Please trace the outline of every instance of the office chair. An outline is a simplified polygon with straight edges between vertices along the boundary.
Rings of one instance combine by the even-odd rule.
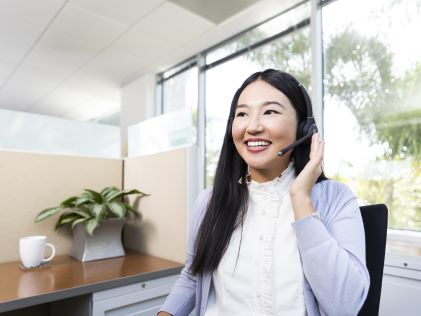
[[[374,316],[378,315],[380,302],[385,253],[388,216],[388,210],[385,204],[376,204],[374,205],[361,206],[360,209],[365,230],[366,248],[366,263],[370,278],[370,288],[366,299],[361,309],[358,314],[358,316]]]

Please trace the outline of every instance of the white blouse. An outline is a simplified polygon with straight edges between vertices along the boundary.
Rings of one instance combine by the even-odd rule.
[[[293,164],[291,163],[281,176],[271,181],[262,184],[252,181],[249,185],[249,205],[243,226],[234,231],[227,249],[218,267],[213,273],[210,294],[204,316],[260,316],[275,315],[302,316],[306,315],[306,308],[304,298],[304,277],[296,237],[291,224],[295,220],[289,197],[288,189],[295,177]],[[242,236],[241,247],[239,252],[241,234]]]

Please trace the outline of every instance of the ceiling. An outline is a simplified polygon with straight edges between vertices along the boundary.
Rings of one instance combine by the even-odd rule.
[[[274,15],[292,4],[293,0],[167,0],[35,0],[0,0],[0,108],[55,116],[85,121],[93,119],[114,111],[120,107],[120,88],[145,73],[159,72],[241,31]]]

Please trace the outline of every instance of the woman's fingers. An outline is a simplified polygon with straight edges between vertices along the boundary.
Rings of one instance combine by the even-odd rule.
[[[324,142],[321,138],[319,133],[316,133],[312,135],[311,147],[310,154],[310,161],[315,164],[319,164],[323,160],[324,146]]]
[[[316,159],[321,162],[323,160],[324,150],[324,139],[323,141],[319,133],[318,135],[317,144]]]
[[[322,164],[324,148],[324,141],[322,141],[318,133],[315,133],[312,137],[311,144],[310,157],[309,161],[297,177],[290,189],[290,194],[297,195],[303,194],[303,192],[310,195],[311,189],[317,180],[320,175],[322,171]]]

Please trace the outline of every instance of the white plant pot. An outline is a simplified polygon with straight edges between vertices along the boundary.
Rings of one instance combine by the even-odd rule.
[[[125,252],[122,243],[122,230],[125,220],[123,219],[110,219],[106,221],[99,227],[94,230],[93,236],[89,236],[85,231],[82,223],[77,224],[73,229],[73,244],[70,252],[70,256],[78,260],[83,262],[96,260],[115,257],[124,256]]]

